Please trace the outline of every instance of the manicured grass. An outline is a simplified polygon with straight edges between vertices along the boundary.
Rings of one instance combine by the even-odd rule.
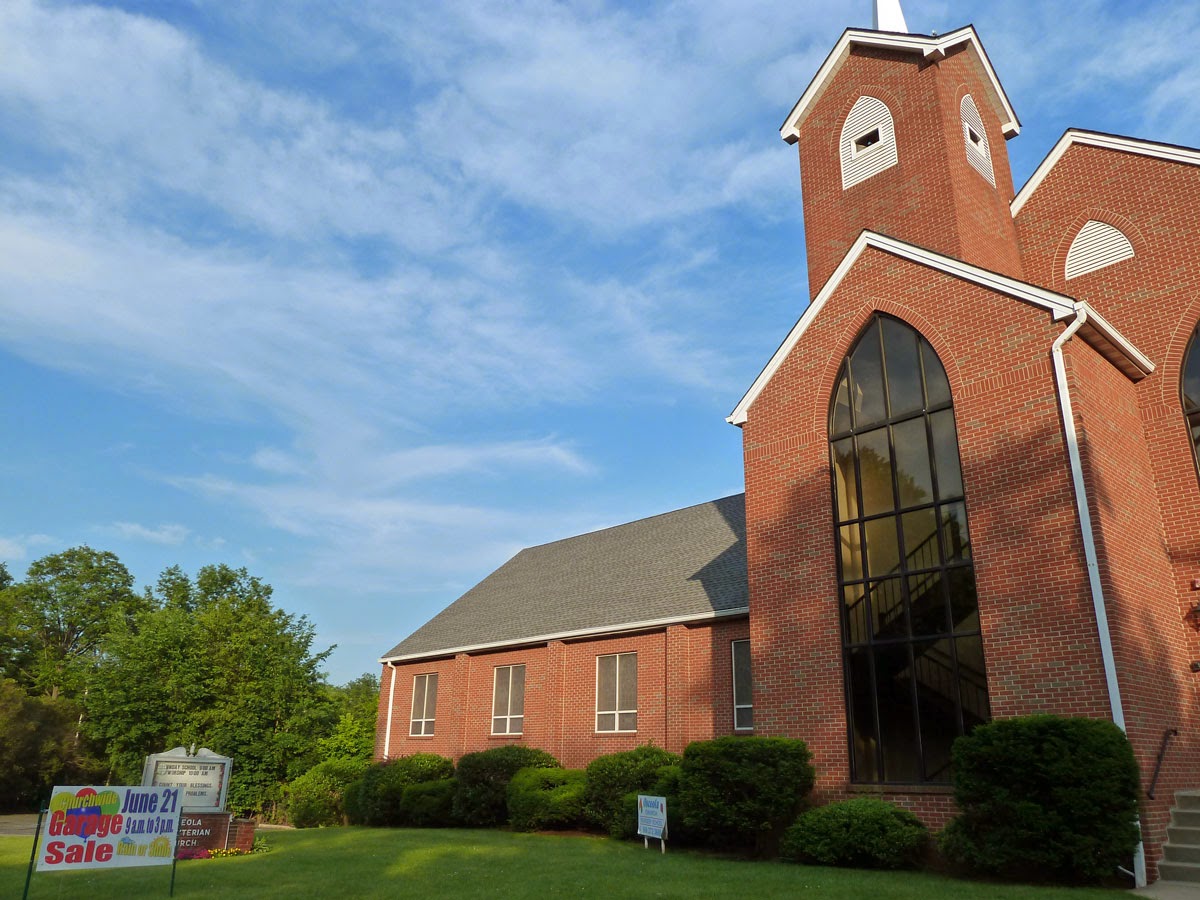
[[[430,830],[339,828],[266,833],[272,852],[244,857],[178,863],[175,887],[176,898],[246,897],[256,900],[320,900],[412,897],[465,898],[650,898],[809,897],[824,900],[927,900],[940,897],[971,900],[1115,900],[1123,895],[1112,890],[1045,888],[964,881],[923,873],[884,873],[733,860],[675,850],[665,854],[604,838],[532,835],[482,830]],[[167,897],[170,879],[170,866],[124,870],[94,870],[74,873],[34,874],[30,899],[85,897],[96,900]],[[20,898],[33,838],[0,837],[0,898]]]

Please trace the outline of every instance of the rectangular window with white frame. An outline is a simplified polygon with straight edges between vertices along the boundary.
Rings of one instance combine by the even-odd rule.
[[[637,732],[637,652],[597,656],[596,697],[596,732]]]
[[[494,671],[494,683],[492,729],[492,735],[519,735],[523,733],[523,710],[526,666],[522,664],[496,667]]]
[[[731,641],[734,727],[737,731],[753,730],[752,681],[751,670],[750,640],[744,639]]]
[[[415,675],[414,680],[410,735],[415,736],[433,735],[436,710],[438,677],[437,673]]]

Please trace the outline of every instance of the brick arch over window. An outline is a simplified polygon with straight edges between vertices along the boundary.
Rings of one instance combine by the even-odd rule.
[[[1181,383],[1181,399],[1198,473],[1200,476],[1200,324],[1198,324],[1184,353]]]
[[[830,408],[829,431],[852,780],[857,782],[910,784],[949,781],[952,740],[990,718],[973,565],[952,400],[945,370],[929,342],[905,322],[878,313],[869,320],[841,367]]]

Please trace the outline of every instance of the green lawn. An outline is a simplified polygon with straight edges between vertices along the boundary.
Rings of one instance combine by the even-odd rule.
[[[644,851],[641,845],[600,838],[516,834],[479,830],[427,830],[340,828],[267,833],[272,852],[237,858],[180,862],[176,874],[176,898],[247,898],[251,900],[333,900],[337,898],[525,898],[590,897],[601,898],[810,897],[826,900],[962,898],[966,900],[1052,900],[1116,900],[1124,895],[1104,889],[1061,889],[976,883],[927,874],[870,872],[722,859],[681,851]],[[167,897],[170,878],[170,866],[33,875],[30,897],[44,900],[85,897],[96,900]],[[33,838],[0,837],[0,898],[20,898]]]

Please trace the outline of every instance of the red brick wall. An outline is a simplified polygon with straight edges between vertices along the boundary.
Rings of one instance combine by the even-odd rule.
[[[827,437],[829,403],[840,362],[873,312],[884,311],[907,321],[929,340],[945,365],[953,393],[993,715],[1001,717],[1034,712],[1109,716],[1097,638],[1049,356],[1051,344],[1062,329],[1047,312],[873,250],[867,250],[751,408],[744,432],[747,502],[747,537],[758,732],[802,737],[814,751],[819,796],[840,796],[850,792]],[[939,825],[952,809],[944,792],[889,793]]]
[[[519,743],[548,750],[566,767],[581,768],[597,756],[650,743],[678,753],[691,741],[733,733],[732,691],[730,642],[750,636],[745,618],[697,625],[677,625],[636,634],[551,644],[492,653],[462,654],[456,658],[397,665],[388,756],[395,757],[418,752],[432,752],[456,759],[466,753],[506,743]],[[597,655],[636,652],[638,656],[638,725],[636,733],[598,733],[595,729]],[[491,736],[491,726],[494,668],[518,664],[526,665],[524,734],[517,736]],[[435,735],[409,737],[413,676],[431,672],[439,672]],[[383,759],[392,666],[383,666],[376,758]]]
[[[1200,167],[1076,144],[1064,154],[1019,211],[1017,225],[1027,272],[1041,283],[1089,302],[1157,366],[1155,371],[1136,385],[1133,401],[1104,390],[1084,412],[1090,447],[1104,439],[1104,462],[1093,475],[1100,484],[1092,503],[1103,507],[1099,513],[1119,620],[1116,638],[1120,676],[1131,731],[1147,787],[1164,729],[1177,726],[1181,733],[1168,748],[1156,794],[1169,802],[1173,790],[1200,786],[1200,675],[1190,672],[1189,663],[1200,658],[1200,635],[1187,613],[1200,598],[1189,586],[1200,573],[1200,485],[1180,404],[1183,352],[1200,316],[1200,269],[1197,265],[1197,211],[1200,207]],[[1090,218],[1118,227],[1133,245],[1135,257],[1068,281],[1063,270],[1070,242]],[[1111,376],[1072,349],[1079,390],[1086,398]],[[1165,821],[1164,802],[1146,802],[1147,834],[1155,844]]]
[[[1164,731],[1173,727],[1181,732],[1170,748],[1170,765],[1163,768],[1154,799],[1145,800],[1143,825],[1149,855],[1156,858],[1169,816],[1173,790],[1196,785],[1197,738],[1200,722],[1189,669],[1191,628],[1180,618],[1163,531],[1150,448],[1143,435],[1136,387],[1083,342],[1075,339],[1066,346],[1071,387],[1100,568],[1128,734],[1143,772],[1143,786],[1148,788]]]
[[[1015,230],[1008,206],[1014,192],[1001,124],[988,99],[989,92],[973,51],[955,50],[940,62],[923,61],[920,55],[857,47],[814,104],[801,125],[799,142],[810,294],[817,294],[863,228],[873,230],[1018,278],[1022,271]],[[895,126],[899,164],[847,189],[842,188],[839,143],[843,123],[855,101],[864,94],[876,97],[889,107]],[[963,95],[970,92],[982,117],[991,150],[996,186],[990,184],[967,162],[959,104]]]

